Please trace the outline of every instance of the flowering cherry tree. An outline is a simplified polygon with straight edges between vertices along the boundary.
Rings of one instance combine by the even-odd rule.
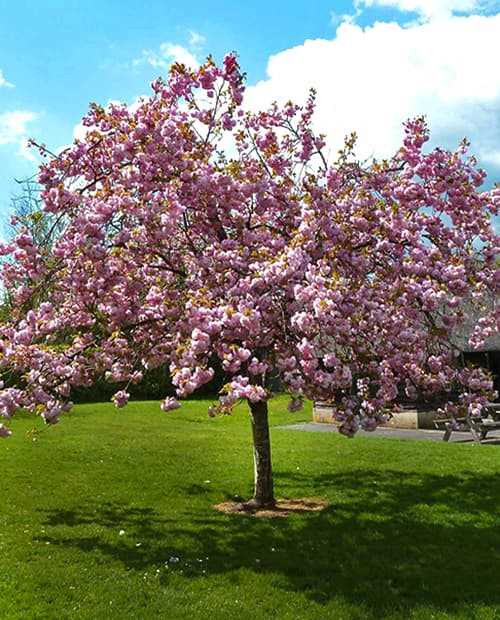
[[[478,306],[477,320],[469,340],[478,346],[498,328],[499,312],[484,299],[494,300],[500,282],[495,263],[499,242],[490,221],[498,213],[500,190],[480,191],[486,175],[468,155],[465,141],[456,151],[422,149],[429,136],[423,117],[406,122],[401,149],[389,160],[360,164],[353,155],[355,136],[350,136],[335,161],[327,161],[324,137],[313,132],[314,91],[303,107],[290,103],[253,114],[243,109],[244,82],[235,55],[228,55],[220,67],[210,59],[196,71],[173,64],[167,81],[155,80],[152,95],[131,109],[124,105],[92,106],[82,121],[88,133],[57,156],[51,157],[43,146],[38,147],[47,160],[39,169],[43,209],[59,232],[50,244],[38,242],[22,227],[14,241],[1,245],[3,286],[11,305],[11,318],[0,326],[1,365],[4,382],[0,391],[0,436],[9,436],[8,420],[20,407],[42,416],[47,424],[55,424],[70,405],[71,386],[87,386],[103,374],[112,382],[139,382],[145,369],[169,363],[178,398],[186,397],[212,378],[211,360],[218,357],[229,379],[209,414],[228,413],[241,398],[248,402],[253,433],[255,472],[254,506],[274,503],[268,420],[269,379],[277,375],[290,396],[290,411],[300,410],[304,398],[333,401],[340,432],[350,436],[360,428],[372,430],[385,419],[399,393],[409,396],[455,393],[445,408],[479,414],[491,391],[491,380],[482,370],[459,368],[453,335],[467,319],[463,307]],[[178,399],[169,396],[160,405],[165,413],[179,407]],[[113,396],[117,408],[125,405],[129,397],[126,387]]]

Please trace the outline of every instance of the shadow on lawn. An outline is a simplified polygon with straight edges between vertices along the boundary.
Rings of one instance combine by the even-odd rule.
[[[245,578],[233,572],[241,568],[269,574],[270,583],[281,589],[301,592],[317,602],[324,603],[336,596],[357,605],[364,605],[378,618],[390,609],[410,610],[422,606],[433,606],[450,611],[468,604],[500,605],[500,521],[498,514],[500,495],[499,475],[471,474],[467,477],[405,474],[392,471],[374,473],[368,469],[346,473],[311,477],[282,473],[276,475],[277,488],[292,489],[295,496],[324,495],[335,498],[330,508],[321,513],[271,520],[216,514],[207,503],[202,510],[173,519],[150,507],[136,508],[113,504],[72,511],[55,510],[47,513],[45,525],[53,527],[51,535],[42,539],[51,543],[99,553],[121,562],[129,569],[143,570],[164,565],[171,556],[181,560],[162,573],[166,581],[170,572],[181,570],[184,577],[232,573],[231,579]],[[102,535],[86,535],[86,525],[106,527]],[[118,537],[117,531],[123,527],[128,536]],[[190,494],[196,494],[197,486],[190,486]],[[199,487],[200,496],[206,491]]]

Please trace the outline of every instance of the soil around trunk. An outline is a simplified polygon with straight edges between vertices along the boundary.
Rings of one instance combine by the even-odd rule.
[[[244,502],[228,501],[215,505],[214,508],[220,512],[227,514],[232,514],[250,516],[262,518],[282,518],[287,517],[292,514],[314,512],[318,512],[323,510],[329,506],[328,502],[319,498],[301,498],[297,499],[279,499],[275,501],[274,505],[268,506],[262,506],[256,505],[254,501]]]

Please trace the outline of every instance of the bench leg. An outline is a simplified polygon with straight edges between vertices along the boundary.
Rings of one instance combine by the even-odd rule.
[[[471,424],[470,426],[469,424],[470,431],[475,442],[479,444],[480,446],[481,442],[481,439],[475,427]]]
[[[443,441],[448,442],[451,436],[452,432],[452,428],[451,424],[445,424],[445,432],[443,436]]]
[[[483,440],[486,438],[488,431],[488,429],[485,429],[483,428],[480,433],[480,439]]]

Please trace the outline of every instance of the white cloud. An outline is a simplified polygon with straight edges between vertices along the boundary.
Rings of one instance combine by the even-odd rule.
[[[479,11],[484,3],[480,0],[356,0],[355,5],[357,8],[374,6],[395,8],[403,12],[415,12],[425,19],[444,19],[448,18],[454,13],[470,13]]]
[[[168,70],[171,64],[176,63],[181,63],[193,69],[198,67],[200,63],[194,54],[181,45],[165,42],[160,45],[158,53],[151,50],[143,50],[141,57],[132,62],[136,66],[145,62],[156,68]]]
[[[30,111],[17,110],[17,111],[6,112],[0,113],[0,146],[18,146],[17,155],[29,161],[37,161],[32,149],[28,147],[27,125],[36,119],[37,115]]]
[[[189,51],[184,47],[180,45],[168,43],[162,43],[160,46],[160,50],[163,57],[174,62],[182,63],[190,67],[195,68],[199,65],[197,58]]]
[[[89,127],[84,126],[82,122],[81,121],[75,125],[73,129],[73,139],[76,140],[82,141],[84,140],[86,135],[89,130]],[[68,145],[65,145],[61,148],[67,148]]]
[[[28,122],[29,123],[36,119],[36,114],[31,111],[17,111],[0,113],[0,145],[15,144],[20,144],[26,138]]]
[[[9,88],[14,88],[14,84],[10,83],[12,82],[7,81],[3,74],[2,70],[0,68],[0,88],[4,87]]]
[[[202,35],[196,31],[190,30],[189,33],[190,37],[189,38],[189,45],[192,47],[199,47],[203,45],[206,41],[206,37]]]
[[[325,132],[329,139],[329,147],[340,148],[345,134],[355,130],[360,138],[358,152],[361,157],[392,155],[401,144],[402,132],[401,123],[409,116],[427,114],[434,142],[452,147],[465,135],[472,139],[472,150],[486,163],[497,165],[500,161],[500,73],[497,68],[500,55],[500,14],[492,16],[451,17],[406,27],[393,23],[377,23],[365,29],[351,22],[343,22],[338,28],[334,40],[312,39],[270,57],[267,69],[268,78],[248,88],[245,105],[254,109],[267,105],[272,101],[304,101],[311,86],[318,90],[316,122],[317,129]]]

